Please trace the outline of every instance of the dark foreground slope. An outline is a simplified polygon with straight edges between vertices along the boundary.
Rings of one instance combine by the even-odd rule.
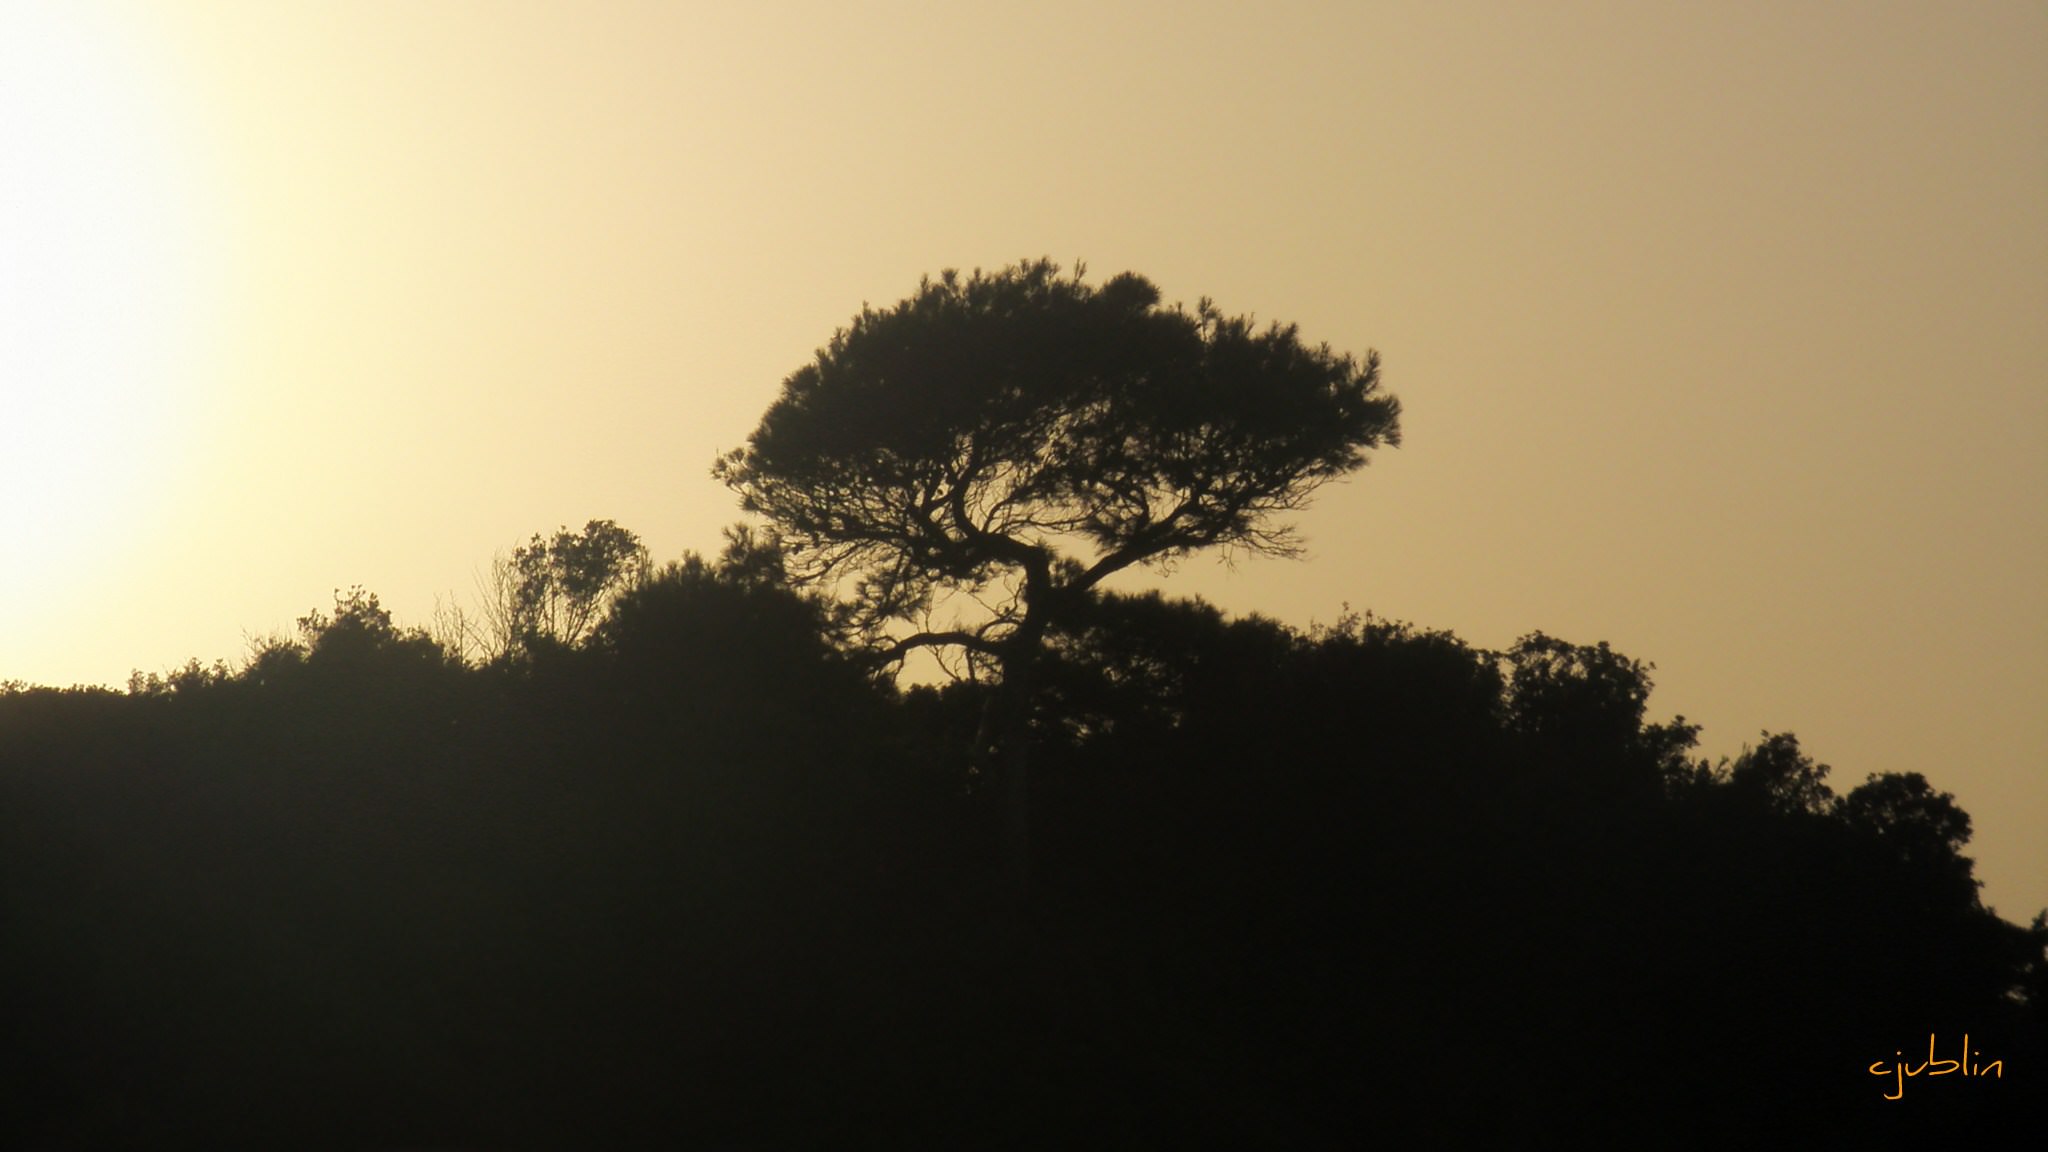
[[[1881,778],[1838,798],[1793,741],[1772,737],[1734,766],[1688,762],[1689,728],[1644,722],[1645,669],[1613,653],[1535,637],[1497,659],[1446,636],[1362,621],[1312,636],[1157,600],[1110,600],[1048,675],[1033,789],[1032,889],[1014,893],[998,855],[1006,815],[964,762],[979,706],[971,688],[897,695],[870,688],[769,600],[702,583],[644,608],[633,635],[511,667],[467,669],[419,638],[347,621],[233,675],[197,670],[126,693],[19,691],[0,699],[0,874],[5,880],[3,1139],[8,1146],[908,1146],[1355,1147],[1380,1134],[1541,1147],[1608,1133],[1647,1147],[1886,1144],[1992,1134],[2042,1097],[2042,937],[1981,909],[1961,846],[1968,819],[1916,777]],[[2001,1073],[1901,1079],[1869,1068],[1952,1058],[1969,1033],[1967,1064]]]

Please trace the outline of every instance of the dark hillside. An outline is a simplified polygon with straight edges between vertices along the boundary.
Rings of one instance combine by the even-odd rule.
[[[1648,667],[1608,650],[1533,635],[1504,655],[1474,650],[1448,634],[1357,618],[1311,634],[1157,597],[1107,599],[1054,638],[1037,719],[1029,898],[1005,887],[1000,802],[969,765],[979,691],[878,688],[827,641],[817,606],[735,568],[692,561],[624,596],[587,642],[472,667],[358,599],[237,671],[196,666],[121,693],[27,689],[0,696],[0,868],[5,895],[6,1143],[12,1146],[827,1146],[873,1141],[969,1147],[1245,1145],[1350,1148],[1384,1133],[1531,1147],[1611,1133],[1651,1147],[1720,1146],[1767,1131],[1806,1145],[1990,1130],[2041,1097],[2045,932],[2001,922],[1977,905],[1962,812],[1920,777],[1879,777],[1837,797],[1793,739],[1770,736],[1734,765],[1690,761],[1691,728],[1647,721]],[[1978,1063],[2002,1059],[2002,1077],[1890,1080],[1867,1070],[1936,1036],[1945,1060],[1967,1032]]]

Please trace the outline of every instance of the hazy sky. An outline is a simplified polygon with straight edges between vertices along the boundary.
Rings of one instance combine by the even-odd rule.
[[[809,4],[0,0],[0,680],[123,683],[129,671],[227,657],[358,583],[414,624],[525,536],[602,516],[640,532],[660,559],[715,548],[737,505],[707,474],[713,456],[742,442],[784,378],[866,302],[893,304],[926,273],[1042,256],[1150,276],[1168,296],[1289,322],[1343,350],[1380,349],[1406,437],[1304,518],[1309,560],[1187,565],[1163,586],[1302,624],[1366,608],[1500,647],[1534,629],[1656,662],[1655,716],[1685,713],[1716,757],[1787,728],[1849,788],[1869,772],[1921,770],[1971,811],[1987,901],[2021,921],[2048,901],[2048,4],[2010,3],[1202,3]]]

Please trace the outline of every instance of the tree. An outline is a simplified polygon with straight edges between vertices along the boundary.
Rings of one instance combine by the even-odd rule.
[[[535,534],[528,543],[495,560],[488,579],[478,579],[483,604],[477,618],[452,607],[438,609],[440,631],[459,638],[462,649],[480,651],[485,660],[496,660],[521,653],[531,655],[540,648],[575,648],[591,636],[620,597],[646,579],[652,569],[648,553],[636,534],[609,520],[591,520],[577,533],[562,527],[550,538]]]
[[[1696,745],[1699,728],[1679,716],[1666,723],[1644,724],[1654,665],[1622,655],[1604,642],[1580,646],[1536,631],[1523,637],[1501,656],[1507,667],[1504,726],[1535,764],[1566,774],[1581,788],[1592,788],[1612,802],[1644,802],[1696,781],[1696,767],[1685,755]]]
[[[1937,791],[1919,772],[1873,774],[1840,801],[1836,811],[1846,823],[1885,848],[1888,854],[1910,867],[1966,885],[1974,900],[1975,882],[1971,877],[1972,862],[1961,854],[1972,834],[1972,821],[1950,793]]]
[[[1381,392],[1377,354],[1359,358],[1302,342],[1295,327],[1226,316],[1205,298],[1193,309],[1161,307],[1158,288],[1131,272],[1094,286],[1043,259],[965,278],[950,269],[886,311],[867,308],[788,379],[745,446],[718,459],[713,473],[775,526],[798,581],[850,588],[850,623],[885,663],[927,646],[966,650],[971,671],[993,671],[1000,685],[976,752],[1000,746],[1016,813],[1022,812],[1032,674],[1050,628],[1111,575],[1135,565],[1161,566],[1210,547],[1293,556],[1300,544],[1282,517],[1301,508],[1320,485],[1363,466],[1368,449],[1398,443],[1399,402]],[[935,621],[935,609],[964,595],[987,607],[985,618]]]
[[[1790,733],[1773,734],[1765,731],[1757,748],[1744,750],[1736,759],[1729,773],[1728,784],[1740,793],[1751,797],[1769,809],[1784,814],[1800,813],[1823,815],[1832,813],[1837,798],[1825,780],[1831,770],[1828,765],[1817,763],[1802,751],[1796,736]]]
[[[751,531],[739,527],[727,533],[727,546],[714,561],[691,552],[656,571],[617,598],[589,642],[610,657],[625,689],[655,693],[663,714],[691,713],[729,718],[773,702],[816,715],[829,712],[836,697],[869,694],[872,686],[831,641],[827,604],[788,586],[779,557]]]
[[[301,640],[297,644],[277,638],[264,643],[250,663],[251,678],[259,681],[300,665],[357,675],[371,669],[391,670],[402,667],[436,668],[458,664],[460,660],[423,629],[397,627],[389,610],[382,607],[377,596],[357,584],[346,591],[335,589],[332,617],[315,608],[296,621]]]
[[[1125,759],[1129,745],[1171,744],[1174,735],[1198,731],[1214,752],[1216,734],[1207,722],[1254,713],[1288,690],[1288,672],[1303,643],[1296,634],[1279,623],[1257,615],[1233,619],[1204,601],[1170,599],[1155,591],[1135,595],[1105,591],[1066,616],[1049,633],[1038,679],[1041,696],[1071,744],[1111,743],[1113,759]]]

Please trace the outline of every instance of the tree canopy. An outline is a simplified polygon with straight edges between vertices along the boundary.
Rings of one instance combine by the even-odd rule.
[[[1299,509],[1321,484],[1361,467],[1370,448],[1398,443],[1399,402],[1381,391],[1376,353],[1359,358],[1302,342],[1295,327],[1226,316],[1205,298],[1195,308],[1163,307],[1156,286],[1128,272],[1096,286],[1041,259],[964,277],[949,270],[888,310],[865,309],[788,379],[746,446],[721,457],[713,472],[741,495],[744,508],[772,520],[800,579],[852,583],[854,620],[872,640],[897,621],[924,626],[883,649],[895,655],[922,644],[958,644],[1016,671],[1017,656],[1035,652],[1048,617],[1116,571],[1218,546],[1289,555],[1299,544],[1284,515]],[[993,616],[970,627],[930,622],[935,599],[950,590],[983,597]]]
[[[446,642],[459,652],[480,654],[486,660],[535,655],[539,651],[574,648],[587,641],[623,596],[646,580],[653,569],[646,549],[636,534],[607,519],[592,519],[578,532],[561,527],[549,538],[535,533],[528,542],[495,559],[488,577],[479,577],[480,607],[475,615],[457,606],[444,607],[437,622]]]

